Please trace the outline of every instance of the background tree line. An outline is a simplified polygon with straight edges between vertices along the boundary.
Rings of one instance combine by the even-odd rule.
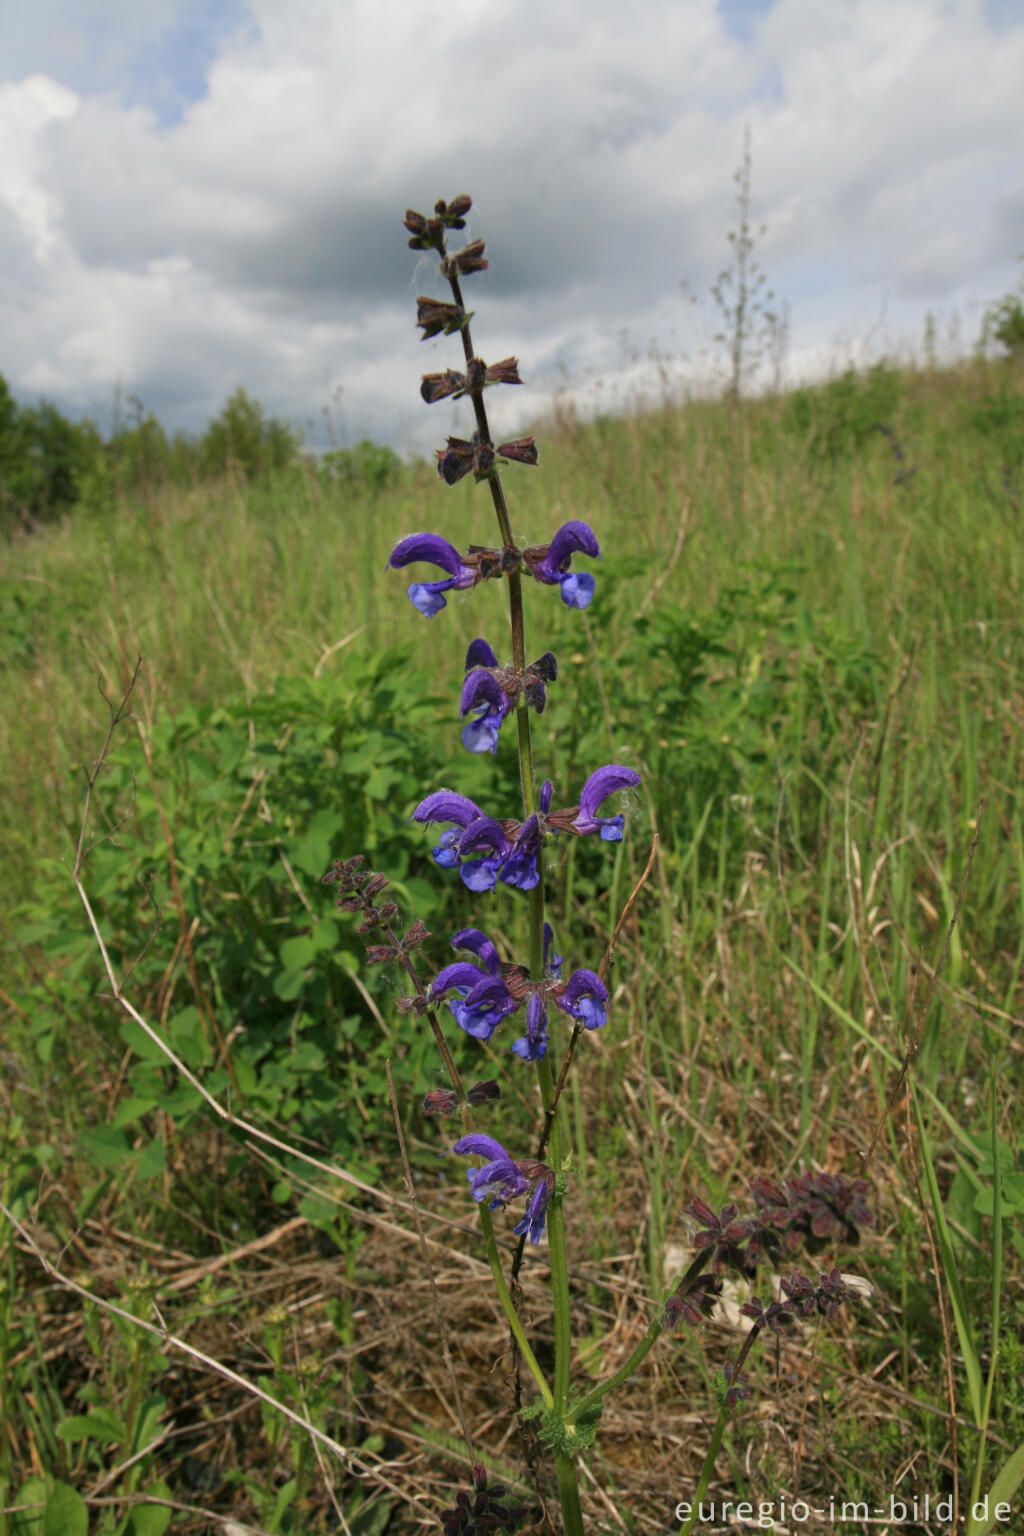
[[[19,405],[0,374],[0,530],[7,531],[57,519],[81,505],[95,507],[110,504],[122,495],[146,496],[159,486],[170,484],[186,488],[203,480],[234,474],[247,481],[293,464],[302,444],[301,434],[276,418],[266,415],[261,404],[239,387],[199,438],[179,432],[169,437],[161,423],[134,398],[129,396],[127,418],[118,421],[107,440],[92,420],[71,421],[47,400],[34,405]]]

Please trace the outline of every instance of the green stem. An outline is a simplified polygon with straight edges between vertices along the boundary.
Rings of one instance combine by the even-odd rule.
[[[699,1509],[709,1486],[715,1463],[724,1435],[729,1413],[727,1405],[723,1401],[702,1469],[700,1478],[692,1499],[690,1515],[681,1528],[678,1536],[687,1536],[692,1529]]]
[[[661,1310],[651,1322],[642,1339],[623,1365],[613,1375],[593,1389],[574,1405],[573,1422],[595,1407],[611,1392],[630,1378],[653,1347],[664,1328],[664,1314]]]
[[[504,1277],[499,1250],[495,1237],[491,1215],[486,1203],[481,1203],[479,1209],[491,1272],[509,1328],[525,1363],[537,1386],[545,1405],[550,1410],[554,1405],[552,1393],[527,1339]]]
[[[579,1492],[578,1477],[574,1458],[566,1453],[556,1451],[556,1470],[565,1536],[582,1536],[584,1531]]]
[[[665,1308],[660,1308],[639,1343],[621,1367],[609,1378],[595,1387],[574,1406],[573,1422],[589,1410],[596,1408],[603,1398],[631,1377],[649,1352],[665,1327]],[[713,1256],[713,1249],[706,1249],[697,1254],[683,1275],[674,1285],[672,1294],[685,1298]],[[741,1358],[745,1358],[750,1343],[745,1343]]]

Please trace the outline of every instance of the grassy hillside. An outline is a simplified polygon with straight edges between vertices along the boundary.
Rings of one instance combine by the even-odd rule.
[[[423,528],[465,545],[493,542],[487,498],[415,464],[387,491],[335,486],[308,467],[253,486],[170,492],[7,544],[0,587],[2,857],[5,874],[0,1183],[18,1232],[0,1216],[0,1507],[45,1496],[55,1477],[91,1499],[92,1530],[117,1530],[142,1492],[174,1503],[173,1530],[202,1530],[229,1513],[264,1531],[336,1530],[335,1498],[354,1531],[405,1530],[442,1506],[458,1447],[441,1366],[435,1295],[454,1337],[488,1460],[522,1485],[519,1449],[497,1434],[509,1412],[501,1325],[484,1305],[470,1212],[419,1101],[441,1078],[432,1051],[318,884],[332,859],[363,851],[436,935],[429,965],[447,964],[447,934],[467,921],[466,892],[435,877],[428,834],[406,820],[420,797],[445,784],[492,808],[512,760],[456,756],[461,654],[476,634],[501,649],[503,588],[489,584],[424,622],[385,563],[398,537]],[[818,1167],[870,1178],[877,1221],[850,1267],[876,1288],[857,1317],[762,1352],[717,1470],[734,1497],[872,1499],[970,1489],[979,1445],[971,1347],[987,1371],[996,1292],[1002,1352],[981,1491],[1024,1438],[1020,1337],[1024,1303],[1024,1150],[1021,1109],[1024,936],[1024,401],[1019,374],[981,363],[949,372],[886,369],[740,408],[700,402],[621,420],[540,425],[541,467],[505,473],[516,536],[540,543],[566,518],[585,518],[602,542],[596,601],[584,615],[530,592],[528,657],[553,649],[561,671],[534,737],[541,771],[568,805],[596,763],[626,762],[644,773],[641,805],[614,857],[574,841],[558,867],[550,920],[572,965],[595,963],[659,833],[660,855],[616,946],[612,1025],[592,1041],[574,1081],[577,1323],[603,1376],[628,1353],[687,1238],[689,1201],[745,1201],[745,1178]],[[588,1530],[662,1530],[698,1470],[715,1410],[696,1381],[736,1349],[724,1323],[666,1342],[605,1422]],[[292,1421],[48,1278],[24,1236],[81,1287],[180,1334],[357,1452],[378,1490],[367,1506]],[[95,785],[82,879],[127,998],[218,1101],[286,1149],[222,1122],[116,1005],[72,878],[86,779],[140,656],[143,668]],[[439,1291],[423,1268],[404,1192],[384,1064],[389,1059]],[[920,1126],[903,1091],[863,1166],[909,1040]],[[520,909],[497,892],[488,929],[516,941]],[[339,1166],[364,1187],[334,1183],[297,1153]],[[458,1060],[483,1077],[476,1042],[457,1040]],[[1002,1164],[1001,1217],[992,1208],[994,1162]],[[162,1531],[151,1504],[131,1529]],[[954,1326],[960,1298],[974,1338]]]

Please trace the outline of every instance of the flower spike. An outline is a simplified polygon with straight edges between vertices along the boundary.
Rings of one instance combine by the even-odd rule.
[[[578,1024],[592,1031],[607,1023],[608,993],[598,975],[588,970],[575,971],[566,983],[561,980],[562,956],[551,955],[552,937],[549,925],[545,927],[545,963],[543,980],[533,981],[526,966],[500,962],[494,942],[478,929],[463,929],[452,936],[452,949],[470,952],[478,963],[458,961],[440,971],[428,992],[432,1002],[451,992],[447,1007],[460,1028],[473,1037],[488,1042],[501,1023],[526,1007],[526,1032],[511,1048],[524,1061],[542,1060],[547,1048],[548,1004],[552,1004]]]
[[[555,1181],[555,1174],[543,1165],[531,1160],[515,1160],[495,1138],[480,1134],[473,1134],[460,1139],[452,1149],[456,1155],[481,1157],[487,1159],[483,1166],[468,1170],[467,1176],[474,1199],[479,1202],[489,1199],[489,1209],[493,1210],[525,1194],[530,1196],[526,1214],[514,1230],[517,1235],[527,1234],[532,1245],[538,1244],[543,1232],[546,1210]]]

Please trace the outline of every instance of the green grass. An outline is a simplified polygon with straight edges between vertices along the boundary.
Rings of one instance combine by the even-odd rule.
[[[1005,1152],[1001,1324],[1009,1360],[1024,1304],[1024,1238],[1014,1193],[1024,1151],[1019,1103],[1024,942],[1024,561],[1020,378],[997,365],[943,372],[887,370],[741,410],[703,401],[624,419],[540,427],[541,468],[506,473],[515,534],[536,543],[573,516],[595,527],[604,553],[594,605],[581,617],[543,589],[528,592],[528,656],[554,649],[561,671],[534,735],[539,766],[568,805],[594,765],[619,760],[642,768],[645,791],[619,851],[573,843],[553,873],[552,918],[570,965],[594,965],[659,833],[662,854],[617,945],[612,1026],[588,1045],[572,1094],[580,1214],[573,1256],[588,1279],[580,1336],[641,1324],[692,1198],[743,1200],[745,1176],[817,1165],[858,1174],[908,1039],[922,1031],[912,1070],[962,1287],[984,1351],[992,1305],[992,1219],[977,1202],[995,1132]],[[405,823],[418,797],[445,783],[490,804],[511,763],[457,759],[455,707],[465,644],[481,633],[501,652],[502,592],[485,586],[427,625],[405,600],[403,574],[383,570],[396,539],[422,527],[463,545],[492,539],[484,494],[413,465],[381,496],[324,485],[311,470],[243,488],[162,494],[7,545],[0,594],[5,705],[0,728],[4,903],[3,1198],[68,1272],[131,1310],[155,1296],[169,1324],[372,1458],[452,1431],[428,1386],[440,1348],[414,1248],[380,1227],[381,1208],[357,1197],[341,1210],[313,1173],[222,1128],[114,1012],[69,874],[83,801],[82,767],[96,755],[109,715],[141,654],[142,678],[102,779],[86,884],[133,1001],[220,1099],[382,1188],[401,1188],[382,1060],[390,1055],[421,1199],[437,1209],[437,1139],[416,1108],[438,1072],[381,974],[361,971],[358,942],[317,888],[329,861],[364,848],[439,938],[469,919],[461,891],[434,879],[425,836]],[[90,1495],[94,1530],[112,1531],[141,1492],[213,1507],[280,1531],[326,1529],[325,1481],[303,1435],[146,1344],[51,1287],[30,1255],[0,1226],[0,1376],[7,1380],[0,1451],[0,1509],[35,1475]],[[943,1333],[917,1140],[900,1098],[869,1164],[879,1225],[844,1267],[868,1274],[877,1291],[859,1324],[784,1350],[781,1368],[763,1349],[754,1389],[805,1448],[798,1481],[751,1409],[737,1418],[719,1469],[724,1497],[769,1498],[771,1488],[884,1498],[912,1456],[920,1492],[969,1487],[978,1445],[949,1306]],[[693,1481],[706,1431],[680,1425],[681,1404],[708,1418],[691,1338],[657,1353],[619,1417],[609,1411],[597,1471],[632,1530],[661,1519]],[[507,1414],[504,1390],[461,1280],[450,1299],[479,1415]],[[990,1477],[1024,1437],[1015,1373],[1003,1371],[988,1422]],[[245,1255],[174,1291],[174,1278],[279,1228],[282,1262]],[[979,839],[957,929],[927,1012],[923,1008],[976,831]],[[515,943],[522,916],[508,893],[494,897],[487,926]],[[141,1424],[172,1436],[101,1488],[103,1473],[136,1455]],[[376,1520],[342,1478],[336,1496],[368,1532]],[[949,1352],[960,1418],[954,1454],[944,1362]],[[709,1329],[705,1358],[728,1358],[730,1337]],[[104,1405],[117,1421],[87,1433],[81,1417]],[[292,1306],[287,1346],[265,1313]],[[595,1502],[593,1530],[620,1529]],[[460,1190],[443,1207],[467,1221]]]

